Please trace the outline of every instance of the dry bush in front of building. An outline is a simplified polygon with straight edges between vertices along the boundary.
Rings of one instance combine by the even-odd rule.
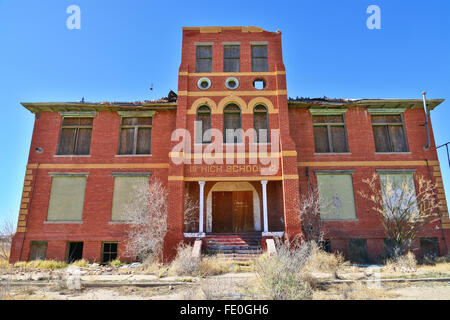
[[[309,259],[305,266],[305,271],[314,272],[336,272],[341,266],[345,260],[341,253],[329,253],[322,250],[320,248],[317,244],[311,243],[312,248],[311,249],[311,254]]]
[[[322,243],[324,236],[324,225],[320,215],[320,208],[321,208],[318,190],[316,188],[312,188],[312,189],[302,196],[297,206],[302,224],[302,229],[303,235],[306,241],[309,242],[313,241],[317,243]]]
[[[127,232],[127,243],[126,252],[131,256],[136,256],[138,260],[143,261],[147,259],[154,260],[161,260],[163,251],[164,239],[167,232],[167,191],[159,179],[153,179],[149,184],[143,183],[137,185],[134,189],[133,195],[129,202],[125,207],[124,212],[129,228]]]
[[[286,242],[277,241],[277,254],[272,256],[263,255],[255,264],[255,270],[263,293],[272,299],[279,300],[303,300],[312,298],[313,288],[315,285],[315,280],[308,274],[304,272],[314,250],[314,246],[309,242],[302,242],[298,239],[291,242],[287,240]]]
[[[199,201],[195,200],[189,193],[186,193],[184,197],[184,221],[185,231],[188,232],[196,232],[197,229],[198,231],[198,220],[199,216],[198,212],[199,208]]]
[[[391,244],[388,256],[394,257],[403,255],[410,250],[411,245],[418,233],[426,226],[439,220],[438,213],[439,202],[436,196],[435,187],[432,181],[421,176],[417,177],[417,188],[407,181],[396,183],[388,178],[384,181],[380,179],[378,174],[374,174],[371,178],[362,180],[369,188],[369,193],[359,191],[360,196],[368,200],[372,203],[374,212],[378,215],[380,221]]]
[[[386,260],[385,265],[385,269],[388,270],[407,272],[415,271],[417,267],[417,263],[416,256],[410,251],[406,254],[392,257],[391,259]]]
[[[171,264],[171,271],[178,275],[182,275],[195,276],[199,273],[199,268],[200,258],[192,256],[193,247],[185,244],[180,244],[177,249],[177,254],[175,258]]]
[[[6,218],[0,225],[0,261],[4,260],[8,261],[9,259],[11,245],[12,239],[15,233],[16,229],[16,225],[12,218]]]

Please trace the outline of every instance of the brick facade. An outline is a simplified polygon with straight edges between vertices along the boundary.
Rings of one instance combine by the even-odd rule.
[[[425,119],[421,100],[372,100],[330,104],[326,101],[288,101],[286,82],[286,71],[283,64],[280,32],[268,32],[255,27],[212,27],[208,28],[183,28],[182,54],[178,83],[178,97],[176,102],[158,101],[125,104],[61,103],[32,103],[23,105],[36,115],[35,123],[25,179],[17,232],[13,240],[10,261],[29,260],[31,241],[47,241],[46,259],[64,260],[67,253],[68,241],[83,241],[83,258],[92,261],[101,261],[102,242],[111,241],[118,242],[118,257],[123,260],[133,260],[125,252],[125,223],[111,222],[111,215],[114,184],[113,172],[150,172],[152,177],[162,180],[168,190],[168,229],[164,251],[166,259],[172,258],[177,245],[182,241],[193,242],[186,235],[183,204],[186,190],[195,199],[199,199],[199,181],[205,181],[204,200],[204,229],[207,229],[207,196],[217,182],[249,182],[258,196],[261,225],[264,221],[262,181],[267,180],[268,231],[284,231],[284,237],[292,237],[302,233],[302,225],[296,207],[299,197],[307,188],[308,183],[316,185],[315,170],[354,170],[352,174],[356,219],[349,221],[333,221],[325,222],[331,249],[347,253],[349,238],[367,238],[367,248],[372,259],[384,253],[384,232],[369,203],[356,193],[365,187],[361,179],[369,178],[377,169],[415,169],[417,173],[433,180],[436,184],[440,207],[441,220],[422,231],[421,237],[437,237],[440,253],[445,255],[450,245],[450,223],[432,129],[430,124],[431,148],[424,150],[426,143]],[[247,140],[242,150],[233,145],[233,156],[244,160],[244,164],[219,164],[195,163],[196,156],[208,145],[197,145],[190,141],[191,151],[172,152],[180,141],[171,141],[171,134],[176,129],[186,129],[194,138],[194,124],[197,106],[206,105],[211,108],[211,127],[223,131],[223,108],[230,103],[236,103],[241,109],[241,124],[244,131],[253,127],[253,107],[260,103],[268,108],[268,127],[279,131],[278,170],[269,176],[261,174],[259,163],[254,168],[249,162],[254,156]],[[52,177],[49,173],[88,173],[81,221],[59,223],[47,221]],[[315,154],[311,108],[331,108],[346,108],[345,119],[349,153]],[[401,153],[376,153],[370,115],[367,108],[395,108],[404,107],[403,118],[409,151]],[[154,110],[151,144],[151,155],[117,155],[121,118],[117,111],[141,111]],[[57,150],[63,112],[95,111],[89,156],[57,156]],[[240,43],[240,73],[223,73],[223,45],[227,43]],[[212,73],[195,74],[196,45],[209,43],[213,46]],[[268,45],[268,72],[251,72],[251,44]],[[230,75],[239,79],[239,88],[230,91],[224,84]],[[202,91],[196,84],[201,76],[211,79],[211,88]],[[267,85],[262,91],[253,87],[254,79],[264,79]],[[191,159],[194,163],[176,164],[175,159]],[[442,100],[429,101],[430,110],[436,107]],[[224,145],[221,152],[227,153]]]

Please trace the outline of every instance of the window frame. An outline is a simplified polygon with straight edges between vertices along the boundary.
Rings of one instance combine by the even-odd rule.
[[[251,68],[252,72],[269,72],[269,49],[268,44],[260,44],[254,43],[256,44],[251,44],[250,50],[251,60]],[[255,70],[255,69],[253,61],[255,59],[266,59],[266,70],[260,71],[262,70]],[[253,48],[256,47],[266,47],[267,51],[267,56],[254,56],[253,53]]]
[[[350,176],[350,180],[351,184],[350,185],[352,190],[351,195],[352,195],[354,212],[354,217],[332,219],[334,218],[326,218],[322,217],[322,213],[320,213],[320,220],[323,222],[354,222],[359,221],[358,214],[357,205],[356,198],[357,200],[356,194],[354,178],[354,174],[355,170],[314,170],[319,198],[320,212],[322,205],[320,202],[321,199],[324,199],[320,196],[319,183],[319,176],[321,175],[325,176],[326,175],[344,175]]]
[[[232,73],[240,72],[241,68],[241,48],[240,44],[224,44],[223,47],[223,72]],[[225,57],[225,48],[228,47],[238,47],[239,51],[239,55],[236,59],[236,57],[230,58]],[[238,70],[228,71],[225,70],[225,61],[227,60],[238,60]]]
[[[238,137],[234,135],[234,141],[232,142],[228,142],[227,140],[225,124],[225,115],[228,114],[239,114],[239,129],[243,130],[242,129],[242,110],[240,106],[236,103],[229,103],[224,107],[223,112],[223,126],[222,130],[223,136],[223,143],[226,144],[237,144],[242,143],[242,135]],[[235,111],[226,111],[227,107],[232,106],[234,106],[233,105],[238,107],[239,108],[239,112]]]
[[[212,72],[213,62],[213,44],[197,44],[196,46],[196,50],[195,69],[195,73],[210,73]],[[199,58],[198,48],[200,48],[201,47],[207,47],[211,48],[211,57],[209,58]],[[198,61],[200,60],[210,60],[210,71],[199,71]]]
[[[80,114],[78,115],[62,115],[61,120],[58,143],[56,153],[57,156],[89,156],[91,153],[91,148],[93,128],[94,116],[89,114],[84,115]],[[91,134],[89,142],[89,152],[86,154],[81,154],[75,153],[77,146],[77,141],[78,143],[80,129],[91,129]],[[61,153],[62,134],[64,129],[75,129],[75,138],[72,147],[72,153]],[[76,125],[70,126],[64,125],[64,119],[91,119],[93,123],[89,126]]]
[[[347,129],[346,122],[345,113],[322,113],[324,114],[316,113],[312,113],[313,134],[314,142],[314,152],[317,154],[344,154],[349,153],[349,147]],[[316,147],[314,129],[316,127],[326,127],[327,131],[328,147],[330,151],[326,152],[320,152],[316,150]],[[333,141],[331,131],[331,127],[344,127],[344,132],[346,151],[338,152],[340,151],[334,151]],[[321,123],[314,123],[314,116],[342,116],[342,123],[335,123],[331,122]]]
[[[138,114],[127,114],[124,112],[119,114],[121,115],[119,131],[119,137],[117,153],[118,156],[152,156],[152,146],[153,138],[152,140],[153,132],[153,123],[154,113]],[[139,128],[145,128],[150,129],[150,148],[149,153],[137,153],[137,148],[138,136]],[[120,153],[121,145],[122,129],[129,129],[134,128],[133,147],[133,153]],[[140,124],[132,125],[123,125],[124,118],[151,118],[151,125],[138,125]]]
[[[201,104],[197,109],[196,114],[196,121],[200,121],[199,118],[199,114],[207,114],[207,112],[209,116],[210,128],[209,130],[213,129],[212,128],[212,111],[211,107],[205,104]],[[209,141],[204,140],[205,136],[204,138],[203,124],[202,126],[201,141],[197,141],[197,137],[194,137],[194,140],[196,144],[209,144],[212,142],[212,138],[210,135],[209,140]],[[208,108],[208,112],[204,111],[203,113],[200,109],[203,107],[204,107]]]
[[[257,144],[265,144],[270,143],[270,136],[269,131],[270,133],[269,124],[269,114],[267,106],[266,106],[263,104],[258,104],[254,106],[253,111],[253,127],[255,132],[254,143]],[[256,113],[261,113],[259,114],[265,113],[266,119],[266,123],[267,137],[266,141],[262,142],[260,141],[259,137],[259,133],[255,128],[255,114],[258,114]],[[254,110],[258,107],[261,106],[265,108],[265,110],[264,112],[260,111],[256,111]]]
[[[370,112],[373,138],[376,153],[409,153],[410,151],[406,131],[403,112],[398,112],[374,113]],[[393,146],[392,141],[389,130],[389,126],[394,126],[402,128],[403,136],[406,149],[405,151],[393,151]],[[375,142],[375,138],[374,127],[383,127],[387,128],[387,137],[389,145],[389,151],[377,151],[377,147]],[[400,116],[402,122],[388,123],[390,122],[380,123],[374,123],[372,116]]]
[[[110,263],[112,260],[111,260],[107,262],[103,261],[103,256],[105,253],[104,248],[105,250],[105,244],[116,244],[117,246],[116,253],[116,257],[114,260],[117,259],[119,255],[119,241],[103,241],[101,247],[101,263],[104,264]],[[113,252],[109,251],[108,254],[111,255],[111,253]]]

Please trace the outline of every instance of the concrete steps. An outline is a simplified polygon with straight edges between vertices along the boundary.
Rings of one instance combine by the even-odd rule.
[[[261,246],[261,233],[217,233],[213,234],[207,234],[206,239],[206,254],[214,254],[221,259],[229,259],[237,261],[246,261],[256,259],[263,253]]]

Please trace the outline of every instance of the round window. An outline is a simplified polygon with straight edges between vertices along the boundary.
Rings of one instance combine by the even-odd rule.
[[[237,78],[233,77],[228,77],[230,78],[227,78],[225,83],[227,88],[232,90],[236,89],[239,85],[239,82]]]
[[[263,90],[266,86],[266,81],[263,79],[256,79],[253,81],[253,85],[255,89],[259,90]]]
[[[209,78],[203,77],[204,78],[200,78],[197,83],[198,87],[203,90],[209,89],[211,85],[211,80]]]

